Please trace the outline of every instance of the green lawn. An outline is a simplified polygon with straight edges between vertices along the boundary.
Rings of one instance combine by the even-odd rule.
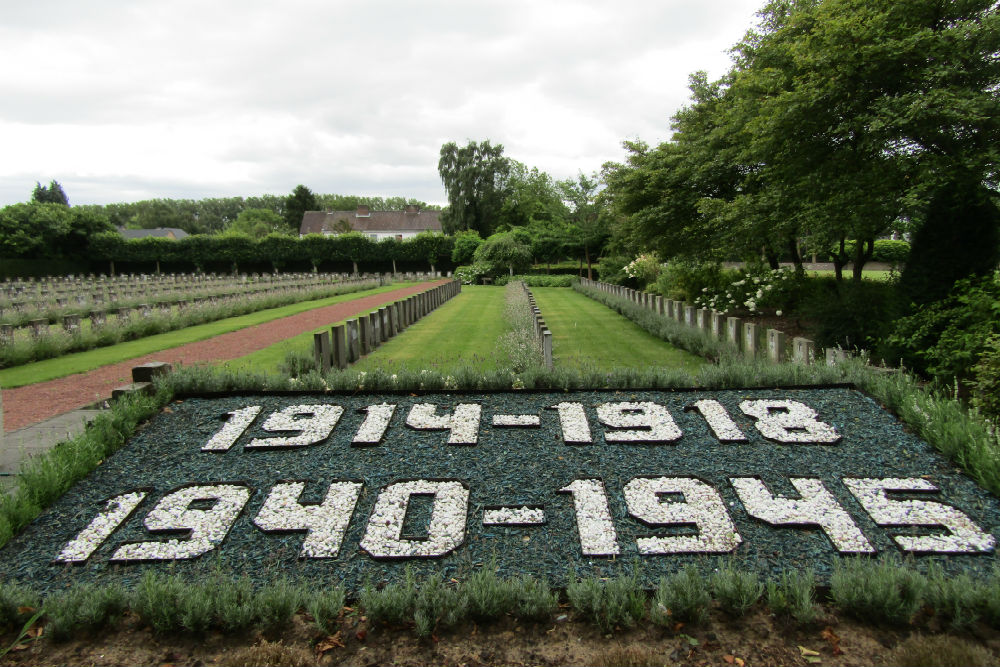
[[[538,306],[553,336],[554,365],[605,370],[617,367],[634,367],[638,368],[659,367],[679,368],[693,372],[708,362],[701,358],[679,349],[653,336],[609,308],[571,289],[563,288],[531,288]]]
[[[357,370],[371,370],[375,368],[420,370],[431,369],[445,372],[458,366],[472,366],[486,371],[497,368],[495,351],[497,339],[506,329],[503,317],[505,289],[501,287],[479,286],[462,286],[462,292],[360,361],[351,367]]]
[[[0,387],[10,389],[29,384],[46,381],[74,374],[186,344],[313,309],[348,301],[364,296],[381,293],[404,287],[414,283],[397,283],[376,288],[312,301],[306,301],[177,330],[115,345],[67,355],[7,369],[0,370]]]
[[[863,279],[883,282],[888,280],[893,272],[886,270],[863,270],[862,277]],[[817,277],[835,277],[835,272],[831,269],[827,270],[812,270],[806,271],[806,275]],[[844,270],[844,280],[851,280],[851,270]]]

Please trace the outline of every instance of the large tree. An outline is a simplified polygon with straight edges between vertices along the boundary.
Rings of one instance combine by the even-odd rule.
[[[60,184],[53,179],[48,186],[42,186],[40,182],[37,182],[32,195],[32,201],[38,203],[52,203],[70,206],[65,192]]]
[[[305,212],[318,210],[318,206],[316,197],[310,189],[304,185],[301,184],[296,186],[292,192],[287,198],[285,203],[284,216],[285,223],[292,232],[298,233]]]
[[[438,171],[447,192],[449,205],[441,217],[443,230],[448,233],[466,230],[478,231],[483,238],[490,236],[499,223],[501,211],[509,190],[510,162],[503,154],[503,145],[493,145],[487,140],[480,142],[470,141],[466,146],[460,147],[452,141],[441,147]]]

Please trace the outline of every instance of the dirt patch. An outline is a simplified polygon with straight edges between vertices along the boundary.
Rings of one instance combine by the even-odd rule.
[[[329,638],[316,633],[307,616],[299,615],[285,632],[270,635],[209,633],[203,636],[157,637],[134,616],[127,616],[114,628],[98,636],[57,643],[45,638],[0,659],[2,665],[232,665],[236,664],[405,665],[734,665],[741,667],[791,665],[871,665],[894,664],[895,648],[920,634],[913,628],[893,629],[870,627],[826,613],[818,623],[802,626],[759,609],[737,620],[716,610],[705,625],[662,628],[650,624],[605,635],[565,611],[546,624],[519,624],[511,618],[481,626],[471,623],[426,640],[418,639],[409,627],[370,627],[363,615],[348,609],[337,633]],[[937,635],[935,654],[926,664],[948,664],[940,646],[988,651],[994,662],[1000,650],[1000,632],[982,625],[967,632]],[[934,629],[924,618],[920,625],[924,633]],[[14,636],[3,636],[3,647],[9,646]]]

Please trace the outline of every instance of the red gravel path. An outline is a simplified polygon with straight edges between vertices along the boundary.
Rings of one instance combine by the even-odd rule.
[[[237,358],[313,329],[369,311],[382,303],[399,299],[425,290],[446,280],[394,290],[312,310],[185,345],[62,378],[2,391],[3,431],[14,431],[110,397],[112,389],[130,383],[132,367],[155,360],[189,365],[199,362],[219,362]]]

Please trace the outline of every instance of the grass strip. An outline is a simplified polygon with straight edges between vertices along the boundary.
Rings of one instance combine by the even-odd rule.
[[[579,368],[593,367],[605,371],[618,367],[660,367],[679,368],[695,373],[706,361],[657,337],[610,309],[573,290],[556,287],[534,287],[532,293],[553,336],[553,352],[557,365]]]
[[[472,368],[484,371],[496,370],[501,364],[495,353],[497,340],[507,329],[503,318],[505,289],[500,287],[480,286],[463,286],[462,292],[397,336],[384,343],[375,351],[354,365],[352,370],[370,372],[379,369],[397,372],[401,370],[426,370],[448,373],[458,368]]]
[[[8,389],[59,378],[186,344],[203,340],[219,335],[314,309],[348,301],[364,296],[392,291],[413,283],[397,283],[372,289],[344,294],[317,300],[306,301],[229,318],[135,340],[6,369],[0,370],[0,386]]]

